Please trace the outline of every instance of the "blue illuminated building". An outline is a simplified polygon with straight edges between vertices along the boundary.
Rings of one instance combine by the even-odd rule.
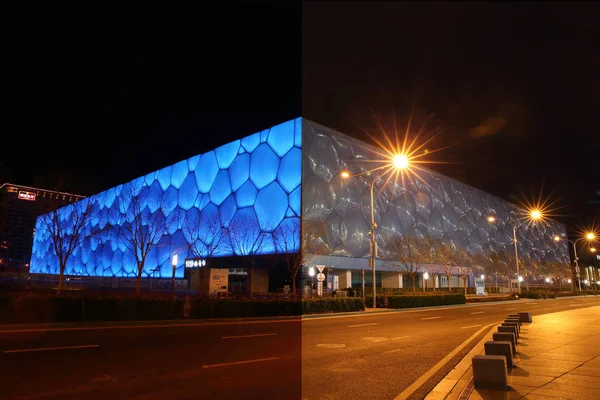
[[[183,227],[190,220],[218,221],[220,231],[228,240],[213,255],[219,259],[234,259],[245,249],[233,242],[232,228],[241,222],[260,227],[251,233],[265,239],[259,253],[265,255],[277,253],[274,234],[281,227],[302,227],[303,236],[314,235],[320,251],[312,257],[312,264],[331,266],[339,279],[337,285],[343,288],[357,285],[356,272],[368,266],[370,221],[369,171],[382,158],[377,148],[303,118],[297,118],[235,141],[90,197],[95,211],[85,230],[100,229],[100,236],[86,238],[68,263],[65,273],[71,275],[114,277],[135,277],[136,261],[117,233],[119,224],[123,224],[131,210],[123,207],[125,186],[134,185],[147,195],[143,209],[148,219],[160,212],[168,221],[165,234],[158,245],[152,249],[145,264],[144,278],[158,272],[160,277],[170,277],[172,272],[172,255],[178,254],[176,277],[183,278],[185,258],[192,257],[189,249],[195,239],[185,233]],[[451,243],[472,253],[513,252],[512,229],[508,221],[520,210],[514,204],[432,171],[422,169],[417,179],[383,185],[385,180],[376,181],[375,219],[378,227],[376,233],[380,259],[376,260],[378,287],[403,287],[403,272],[388,271],[382,259],[386,258],[386,246],[395,235],[428,235]],[[550,220],[547,224],[519,229],[519,254],[524,257],[569,262],[566,241],[554,242],[553,235],[566,235],[566,226]],[[37,221],[30,271],[34,273],[58,274],[59,268],[49,235]],[[287,252],[300,249],[300,235],[289,234]],[[344,182],[340,177],[341,170],[349,170],[356,176]],[[497,224],[487,223],[488,215],[495,215]],[[61,209],[66,217],[72,204]],[[235,261],[231,261],[230,267],[235,269]]]

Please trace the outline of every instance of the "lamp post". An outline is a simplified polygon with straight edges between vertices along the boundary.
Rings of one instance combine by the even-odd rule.
[[[373,308],[376,308],[376,275],[375,260],[377,256],[377,245],[375,237],[375,230],[377,226],[375,221],[374,206],[374,189],[376,181],[383,175],[389,172],[389,169],[373,178],[370,183],[370,198],[371,220],[371,230],[369,231],[370,239],[370,248],[369,267],[372,268],[373,302]],[[391,167],[398,170],[409,168],[409,158],[404,154],[397,154],[391,158]],[[339,175],[344,179],[349,179],[352,175],[347,171],[343,171]],[[364,297],[364,276],[363,274],[363,299]]]
[[[576,246],[579,241],[584,240],[592,241],[596,239],[596,234],[593,232],[587,232],[585,235],[573,241],[574,240],[567,239],[573,246],[575,264],[576,268],[576,275],[578,282],[579,291],[581,292],[581,282],[580,271],[578,263],[577,249]],[[557,235],[553,237],[556,242],[560,241],[562,239]]]
[[[429,276],[428,272],[424,272],[423,276],[424,282],[424,290],[426,293],[427,289],[427,282],[429,278]]]
[[[172,258],[172,268],[173,266],[172,273],[171,292],[171,298],[175,297],[174,296],[175,278],[175,276],[177,263],[178,259],[178,255],[176,254],[174,254]]]

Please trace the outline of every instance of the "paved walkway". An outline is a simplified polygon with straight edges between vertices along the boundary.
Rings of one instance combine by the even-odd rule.
[[[531,399],[546,400],[553,399],[594,400],[600,399],[600,306],[535,316],[532,323],[522,325],[514,368],[508,370],[510,391],[477,390],[473,388],[471,360],[475,354],[484,354],[483,343],[491,339],[492,333],[497,331],[496,327],[482,339],[462,361],[442,380],[426,398],[426,400],[462,400]]]

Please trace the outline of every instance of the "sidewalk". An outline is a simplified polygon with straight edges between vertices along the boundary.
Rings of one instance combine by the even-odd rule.
[[[427,396],[425,400],[477,400],[516,399],[545,400],[554,399],[595,400],[600,398],[600,306],[535,316],[532,324],[523,324],[515,358],[515,367],[508,370],[510,392],[473,389],[471,360],[474,355],[484,354],[483,345],[485,341],[491,340],[492,333],[497,331],[495,326],[472,350]]]

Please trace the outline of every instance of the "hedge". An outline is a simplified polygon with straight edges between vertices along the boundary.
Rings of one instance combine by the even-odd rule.
[[[329,298],[309,300],[275,300],[191,299],[189,305],[188,316],[184,315],[185,301],[181,299],[142,298],[97,298],[58,296],[57,297],[24,295],[20,296],[0,296],[0,323],[43,323],[144,320],[163,320],[182,319],[263,317],[282,316],[298,316],[302,314],[349,312],[365,310],[362,298]]]
[[[452,293],[439,294],[402,295],[377,295],[376,304],[378,308],[409,308],[448,305],[457,304],[466,304],[466,298],[464,294]],[[373,295],[366,296],[365,303],[369,308],[373,303]]]

